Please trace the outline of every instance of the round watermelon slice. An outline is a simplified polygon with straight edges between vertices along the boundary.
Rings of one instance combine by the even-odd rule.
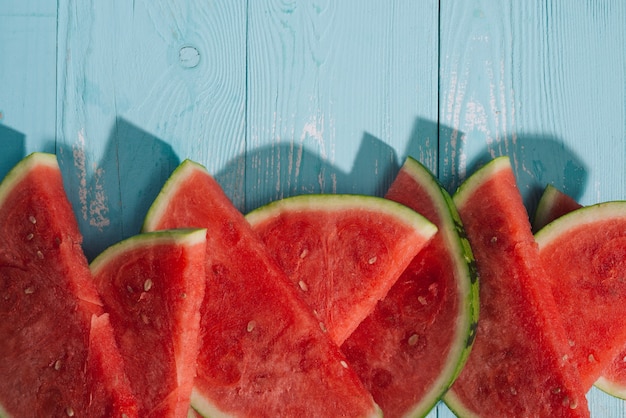
[[[205,292],[205,273],[206,229],[163,231],[136,235],[110,247],[93,260],[90,267],[98,290],[110,319],[123,358],[125,371],[139,404],[139,414],[143,417],[185,417],[190,405],[190,397],[196,370],[195,363],[198,350],[200,307]]]
[[[342,349],[382,409],[385,417],[423,416],[431,410],[459,373],[470,351],[478,318],[478,281],[473,256],[457,211],[449,195],[429,170],[414,159],[407,158],[385,197],[417,210],[438,227],[438,232],[433,239],[413,260],[387,295],[344,343]]]
[[[626,326],[623,319],[626,315],[626,223],[626,200],[596,204],[573,211],[555,220],[543,228],[536,234],[541,256],[548,274],[553,293],[573,351],[573,358],[586,388],[590,388],[608,366],[621,355],[626,339]]]
[[[480,317],[473,347],[465,366],[444,399],[451,409],[461,416],[522,417],[589,417],[584,388],[577,370],[571,360],[572,352],[549,285],[549,276],[543,268],[524,205],[508,157],[500,157],[495,159],[474,173],[459,187],[454,198],[475,257],[480,279]]]
[[[114,339],[108,315],[104,312],[81,247],[82,237],[64,189],[60,170],[55,155],[35,152],[17,164],[0,185],[0,225],[2,229],[0,244],[0,368],[0,409],[2,416],[97,416],[137,417],[137,406],[122,366],[121,356]]]
[[[295,290],[266,247],[205,168],[187,159],[174,171],[150,209],[144,225],[145,231],[187,227],[206,227],[206,292],[200,311],[200,348],[197,360],[197,373],[191,398],[192,407],[204,416],[245,416],[268,417],[285,416],[308,417],[335,417],[340,416],[371,417],[380,415],[380,410],[355,373],[348,365],[344,355],[320,327],[319,322]]]
[[[416,212],[403,205],[383,198],[359,195],[326,195],[303,195],[287,198],[273,202],[249,213],[246,218],[254,230],[261,238],[302,297],[311,308],[330,337],[337,345],[341,345],[374,308],[377,302],[384,297],[415,255],[431,240],[436,231],[436,227]]]

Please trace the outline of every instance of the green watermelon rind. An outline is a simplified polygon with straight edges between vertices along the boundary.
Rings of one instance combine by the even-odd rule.
[[[163,230],[151,232],[145,232],[132,236],[110,246],[97,256],[90,264],[90,270],[94,276],[98,275],[102,268],[106,268],[109,263],[116,260],[122,254],[135,249],[148,247],[154,245],[179,244],[177,245],[186,244],[190,246],[203,242],[206,238],[206,229],[198,228],[180,228],[182,229]]]
[[[626,386],[616,384],[610,380],[602,376],[594,383],[594,386],[611,396],[621,399],[626,400]]]
[[[180,184],[184,183],[189,175],[193,174],[196,169],[204,172],[208,172],[204,166],[190,159],[186,159],[180,164],[175,169],[165,183],[157,196],[148,210],[141,228],[142,232],[155,230],[158,223],[163,217],[164,211],[168,208],[170,200],[170,196],[177,190]]]
[[[479,187],[483,183],[485,178],[489,178],[493,176],[501,170],[510,168],[511,166],[510,160],[508,156],[501,156],[493,159],[484,165],[465,181],[462,183],[453,195],[453,200],[457,207],[460,207],[464,205],[467,199],[471,197],[478,186]]]
[[[456,208],[463,206],[469,198],[473,195],[477,188],[483,184],[485,180],[492,177],[502,170],[508,170],[511,166],[509,156],[501,156],[491,160],[475,172],[466,180],[460,185],[452,197],[452,201]],[[471,410],[467,409],[453,391],[448,391],[442,399],[446,405],[455,415],[467,418],[473,418],[478,417]],[[475,338],[476,327],[475,325],[473,335]],[[475,262],[472,268],[476,269]]]
[[[555,203],[556,199],[560,192],[557,188],[550,184],[547,184],[540,198],[534,213],[532,224],[534,230],[538,231],[539,230],[548,223],[547,220],[552,207]]]
[[[535,234],[535,238],[540,248],[544,247],[563,234],[570,230],[590,223],[615,217],[620,218],[626,218],[626,200],[615,200],[582,207],[564,215],[556,219],[544,227]]]
[[[8,172],[0,184],[0,206],[2,206],[7,196],[16,184],[23,179],[25,175],[29,173],[34,166],[39,165],[43,165],[58,169],[58,162],[55,154],[36,152],[25,157]]]
[[[433,174],[430,170],[412,157],[407,157],[403,168],[415,181],[423,186],[427,191],[441,218],[439,232],[444,235],[444,240],[448,249],[453,256],[457,271],[455,275],[457,279],[457,293],[462,295],[460,313],[457,319],[461,324],[457,327],[458,331],[446,362],[447,368],[443,370],[429,392],[412,409],[406,416],[425,416],[437,403],[459,375],[469,356],[474,339],[479,315],[479,280],[474,258],[470,245],[465,233],[462,221],[452,198],[445,188]]]
[[[262,206],[248,213],[245,219],[252,225],[256,225],[276,216],[282,212],[305,211],[313,210],[327,212],[339,212],[349,210],[368,210],[374,212],[383,213],[392,217],[427,236],[433,236],[437,231],[437,227],[420,214],[404,205],[377,196],[350,194],[309,194],[293,196],[281,199]]]
[[[545,226],[535,234],[535,238],[540,248],[544,247],[560,237],[568,231],[574,229],[602,220],[606,220],[612,218],[626,219],[626,200],[615,200],[582,207],[566,214],[556,219]],[[617,384],[601,376],[594,384],[597,388],[614,397],[622,399],[626,399],[626,387]]]

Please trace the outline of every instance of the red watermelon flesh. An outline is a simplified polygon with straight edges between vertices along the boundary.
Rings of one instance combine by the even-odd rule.
[[[10,416],[45,416],[56,417],[79,416],[101,417],[118,416],[137,416],[136,403],[126,378],[108,319],[103,310],[81,247],[82,238],[64,189],[60,171],[54,155],[35,153],[22,160],[5,178],[0,187],[0,224],[3,228],[0,246],[0,374],[0,407]]]
[[[386,294],[412,259],[431,239],[437,228],[416,212],[402,205],[378,197],[354,195],[330,195],[302,195],[276,201],[251,212],[246,217],[254,230],[261,238],[300,294],[327,330],[330,338],[340,346]]]
[[[536,232],[552,221],[567,213],[582,207],[578,202],[568,195],[552,185],[547,185],[544,190],[537,206],[533,219],[533,230]]]
[[[207,227],[207,272],[206,295],[201,308],[200,343],[197,374],[192,395],[192,406],[203,415],[226,415],[267,417],[294,416],[308,417],[371,416],[379,415],[379,409],[337,347],[323,331],[305,303],[298,295],[265,246],[253,231],[241,213],[235,208],[215,181],[202,166],[187,160],[176,169],[151,208],[144,224],[145,231],[181,227]]]
[[[548,277],[542,265],[522,200],[508,158],[500,156],[476,172],[462,184],[454,197],[475,256],[480,278],[480,317],[474,343],[466,365],[444,399],[453,411],[477,416],[510,417],[530,416],[553,417],[585,417],[589,415],[585,394],[578,372],[571,361],[572,353],[549,286]]]
[[[588,389],[601,375],[603,371],[614,360],[623,363],[622,349],[626,340],[626,326],[622,320],[626,315],[626,232],[626,202],[606,202],[576,210],[555,220],[536,234],[541,257],[545,264],[552,288],[573,352],[573,359],[580,372],[584,387]]]
[[[139,414],[143,417],[186,417],[190,404],[190,398],[195,372],[195,362],[198,350],[200,307],[205,292],[205,272],[204,265],[206,248],[205,229],[156,232],[134,236],[107,249],[90,264],[95,282],[111,321],[132,389],[139,403]]]
[[[472,330],[476,325],[478,305],[478,282],[472,268],[473,258],[467,243],[458,233],[462,226],[450,197],[428,170],[413,159],[408,157],[385,197],[417,210],[438,227],[438,232],[430,243],[413,260],[387,295],[341,347],[350,363],[382,409],[385,417],[423,416],[433,407],[458,374],[469,352],[473,336]]]
[[[565,193],[553,186],[547,185],[539,202],[535,216],[535,227],[537,231],[542,228],[547,224],[559,218],[564,215],[582,207],[577,201]],[[614,396],[626,399],[626,349],[623,349],[612,361],[610,365],[605,367],[600,378],[594,383],[597,387]]]

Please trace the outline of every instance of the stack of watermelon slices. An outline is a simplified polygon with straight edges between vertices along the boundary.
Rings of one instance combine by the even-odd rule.
[[[88,266],[80,248],[81,240],[54,156],[35,153],[19,163],[0,185],[0,220],[6,236],[0,252],[0,375],[12,377],[0,380],[0,416],[229,416],[424,416],[442,398],[459,416],[588,416],[585,394],[593,382],[620,397],[616,367],[623,371],[626,328],[619,320],[626,312],[617,301],[626,296],[626,202],[609,202],[584,208],[551,189],[533,225],[535,229],[550,221],[534,237],[507,157],[498,158],[474,173],[451,198],[428,169],[409,157],[384,199],[364,196],[300,196],[273,203],[242,217],[204,167],[187,160],[176,169],[147,214],[143,232],[107,249]]]

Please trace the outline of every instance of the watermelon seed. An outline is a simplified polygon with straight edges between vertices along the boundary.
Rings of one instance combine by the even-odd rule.
[[[374,256],[372,257],[368,260],[369,265],[370,263],[370,265],[374,264],[377,260],[377,258],[378,257]]]
[[[70,417],[74,416],[74,411],[72,407],[67,407],[66,410],[66,414]]]
[[[34,238],[34,234],[33,233],[29,233],[26,237],[27,240],[29,241],[33,239]]]
[[[25,288],[24,291],[25,294],[33,294],[35,290],[33,286],[28,286],[30,287]]]
[[[572,340],[568,340],[568,343],[570,347],[573,347],[575,344],[576,343]]]
[[[624,362],[626,362],[626,356],[621,360]]]
[[[59,371],[61,368],[61,364],[62,366],[61,360],[56,360],[53,367],[54,367],[54,370]]]
[[[510,388],[510,392],[512,395],[516,395],[517,393],[516,389],[513,387]]]
[[[324,323],[323,322],[319,322],[319,325],[322,331],[325,333],[327,332],[327,329]]]
[[[184,292],[180,295],[181,299],[186,299],[187,296],[185,292]]]
[[[595,360],[595,358],[593,354],[590,354],[588,357],[588,361],[590,362],[594,362]]]
[[[133,288],[129,285],[127,285],[126,288],[129,294],[130,293],[134,293]]]
[[[252,320],[248,322],[247,327],[247,332],[252,332],[254,329],[256,325],[256,322],[253,320]]]
[[[417,334],[412,334],[409,338],[408,340],[408,344],[411,346],[415,346],[417,343],[419,338]]]
[[[490,241],[493,244],[497,243],[498,239],[497,236],[493,236]]]
[[[308,287],[305,282],[301,280],[298,284],[302,291],[306,292],[307,290],[308,292]]]
[[[150,322],[148,316],[145,314],[141,314],[141,318],[142,320],[145,324],[149,324]]]
[[[300,258],[303,259],[307,256],[309,251],[305,247],[305,250],[304,248],[300,255]]]
[[[555,388],[551,390],[553,391],[550,391],[554,394],[557,394],[561,392],[561,389],[558,387]]]
[[[423,296],[418,296],[417,298],[421,305],[427,305],[427,301],[425,297]]]
[[[151,279],[146,279],[143,286],[145,292],[149,291],[152,287],[153,283]]]
[[[39,250],[36,253],[38,258],[41,259],[45,258],[44,257],[43,253]]]
[[[348,367],[348,365],[346,361],[342,360],[341,359],[340,363],[343,368],[347,369]]]
[[[575,400],[571,402],[570,403],[569,405],[570,409],[576,409],[577,407],[577,403]]]
[[[29,220],[32,224],[36,224],[37,221],[35,217],[31,215],[29,216]]]

